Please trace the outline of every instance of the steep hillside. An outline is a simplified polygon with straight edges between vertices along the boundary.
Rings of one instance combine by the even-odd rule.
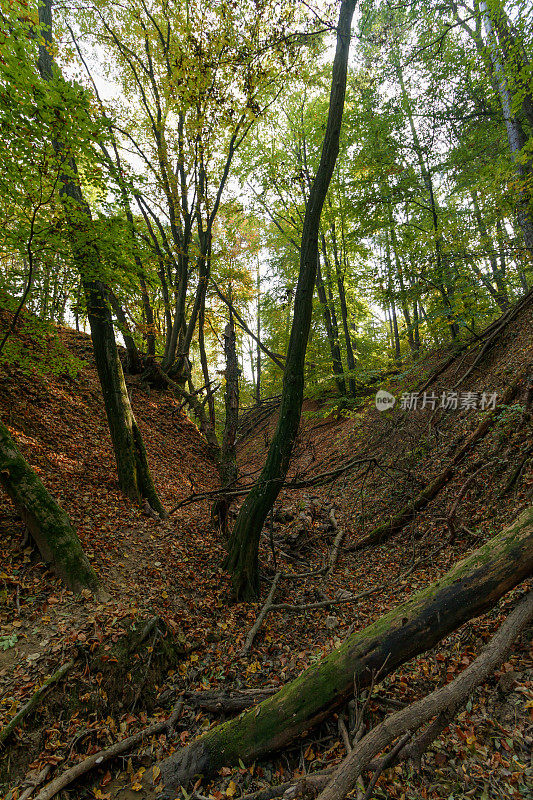
[[[282,492],[264,533],[261,550],[265,597],[274,574],[282,570],[274,603],[246,652],[242,649],[260,606],[231,602],[229,581],[222,569],[224,541],[209,519],[210,501],[192,502],[160,524],[123,499],[118,490],[111,448],[87,336],[69,331],[60,332],[69,352],[86,364],[77,372],[42,379],[23,366],[3,370],[0,379],[0,413],[30,463],[69,513],[109,596],[98,599],[72,596],[37,560],[24,543],[22,527],[9,502],[3,499],[0,548],[3,594],[0,660],[1,723],[6,724],[46,677],[71,658],[78,658],[69,673],[16,732],[7,751],[0,753],[0,784],[16,800],[24,778],[47,768],[54,776],[103,747],[166,716],[178,696],[185,698],[176,736],[155,736],[133,750],[131,759],[111,762],[69,787],[68,796],[130,799],[156,796],[143,782],[142,771],[257,695],[254,691],[272,692],[342,640],[435,579],[515,516],[532,494],[531,366],[533,362],[533,309],[529,301],[500,332],[473,371],[454,389],[481,351],[485,341],[452,359],[450,351],[434,352],[384,387],[397,397],[416,391],[449,362],[425,390],[436,396],[436,408],[376,410],[373,389],[356,414],[329,416],[319,402],[307,402],[290,478],[299,484]],[[526,798],[533,772],[530,764],[533,663],[525,636],[494,680],[479,690],[427,758],[415,780],[406,766],[384,774],[376,787],[376,798]],[[200,435],[171,396],[144,388],[138,379],[128,379],[133,406],[143,434],[157,488],[167,509],[191,495],[217,488],[216,473]],[[464,626],[431,653],[408,664],[377,685],[371,698],[357,698],[357,686],[344,721],[353,728],[358,701],[367,727],[383,718],[383,714],[450,680],[473,657],[521,592],[517,589],[495,611]],[[341,717],[329,719],[288,750],[248,769],[223,770],[214,782],[197,789],[199,800],[243,794],[334,763],[344,755]],[[479,408],[438,409],[441,393],[471,392],[502,395],[517,377],[516,392],[494,417],[493,424],[458,463],[438,495],[384,544],[358,552],[357,545],[372,528],[391,517],[447,466],[485,415]],[[242,482],[247,484],[261,466],[276,419],[269,411],[255,427],[249,414],[248,434],[239,445]],[[132,622],[142,634],[125,667],[117,650]],[[182,648],[174,661],[160,660],[160,646],[174,639]],[[28,348],[43,348],[23,332],[18,339]],[[334,551],[337,559],[330,573],[320,572]],[[247,691],[231,702],[227,692]],[[163,627],[149,627],[155,617]]]

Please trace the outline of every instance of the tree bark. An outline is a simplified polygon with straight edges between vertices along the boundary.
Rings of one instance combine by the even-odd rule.
[[[100,254],[96,244],[97,239],[89,206],[82,193],[75,160],[65,156],[65,149],[60,140],[56,138],[53,142],[54,151],[62,163],[68,166],[68,174],[61,175],[60,196],[67,224],[73,258],[82,278],[97,370],[102,390],[107,418],[116,459],[119,483],[123,492],[135,502],[145,499],[155,511],[161,514],[165,513],[157,495],[149,470],[144,445],[132,411],[117,348],[107,294],[107,289],[97,276],[102,274]],[[51,0],[45,0],[39,7],[39,19],[42,42],[39,47],[38,67],[42,79],[49,84],[55,80],[54,73],[57,69],[51,56],[52,38],[52,9]]]
[[[318,260],[318,239],[321,213],[338,154],[345,95],[351,27],[356,0],[342,0],[337,31],[337,42],[333,68],[328,116],[320,162],[309,195],[304,218],[300,254],[300,268],[294,306],[294,313],[283,380],[283,388],[278,425],[270,446],[265,465],[258,481],[243,503],[232,533],[226,565],[231,574],[234,591],[238,599],[255,599],[259,593],[258,547],[264,522],[283,484],[289,465],[293,447],[298,431],[303,400],[305,356],[311,321],[314,290]]]
[[[21,454],[5,426],[0,423],[0,483],[13,502],[26,525],[44,561],[48,563],[70,589],[78,591],[84,588],[95,589],[98,585],[97,577],[82,549],[81,544],[68,516],[52,497]]]
[[[226,360],[225,377],[226,381],[225,398],[225,420],[220,457],[219,473],[221,478],[222,489],[234,486],[237,480],[238,472],[236,449],[236,444],[239,408],[239,379],[240,371],[237,357],[235,328],[231,311],[230,318],[225,330],[224,339],[224,347]],[[218,519],[221,529],[225,535],[227,528],[227,516],[230,502],[229,498],[222,496],[215,504],[214,513]]]
[[[338,392],[342,396],[346,396],[346,387],[343,375],[343,368],[338,339],[335,335],[331,309],[327,296],[323,277],[320,264],[320,255],[317,264],[316,287],[318,296],[322,309],[324,323],[330,351],[333,374],[334,374]],[[326,259],[325,240],[322,236],[322,248],[324,259]]]
[[[160,764],[167,797],[174,797],[172,792],[198,774],[209,775],[227,764],[248,763],[273,751],[287,746],[291,741],[346,702],[353,693],[355,680],[360,690],[369,685],[379,669],[381,680],[403,663],[428,650],[464,623],[494,606],[499,599],[533,572],[533,505],[530,505],[512,524],[453,568],[442,577],[367,627],[350,635],[343,644],[259,706],[233,720],[213,729],[187,747],[178,751]]]
[[[503,662],[516,638],[529,623],[533,617],[533,592],[530,592],[511,613],[479,656],[451,682],[437,689],[408,707],[398,711],[386,719],[367,734],[353,749],[335,771],[329,783],[319,796],[318,800],[343,800],[356,787],[358,778],[369,765],[375,756],[402,734],[416,730],[436,716],[437,720],[432,729],[442,727],[438,715],[445,714],[445,725],[451,719],[475,688],[489,677]]]
[[[132,374],[140,374],[143,368],[141,356],[131,333],[125,313],[118,299],[112,290],[109,290],[108,295],[111,306],[116,316],[119,329],[122,334],[127,352],[127,360],[126,371]]]
[[[356,384],[355,380],[356,360],[355,354],[356,348],[356,343],[352,341],[352,337],[349,324],[348,311],[344,281],[344,274],[340,263],[337,239],[336,234],[335,222],[333,220],[330,227],[331,233],[337,284],[338,288],[341,312],[341,316],[346,346],[346,361],[349,374],[348,379],[351,397],[356,397]]]

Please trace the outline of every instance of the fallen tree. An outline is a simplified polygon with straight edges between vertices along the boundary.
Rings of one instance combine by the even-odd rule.
[[[43,559],[65,583],[67,587],[75,591],[87,588],[92,590],[98,587],[98,579],[83,550],[75,530],[66,512],[59,506],[23,457],[5,426],[0,423],[0,483],[13,502],[24,522]]]
[[[529,505],[512,524],[453,568],[441,578],[363,630],[354,633],[339,647],[273,696],[250,711],[211,730],[185,748],[181,749],[160,764],[165,793],[161,797],[174,797],[175,790],[198,774],[209,775],[225,765],[252,761],[284,746],[347,701],[353,693],[355,679],[360,689],[370,684],[377,669],[381,679],[412,658],[428,650],[464,623],[495,605],[499,599],[533,572],[533,505]]]
[[[338,767],[327,786],[317,800],[342,800],[355,788],[358,778],[375,756],[391,743],[397,737],[420,728],[434,717],[438,723],[438,715],[445,714],[445,723],[451,719],[475,688],[489,677],[503,662],[517,636],[529,624],[533,617],[533,591],[529,593],[511,613],[478,657],[450,683],[441,687],[414,703],[390,716],[368,733],[352,750],[344,761]]]

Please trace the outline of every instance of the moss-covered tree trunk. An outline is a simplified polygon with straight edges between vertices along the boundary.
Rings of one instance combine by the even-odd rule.
[[[146,500],[154,510],[164,515],[164,510],[156,493],[149,470],[143,441],[132,411],[117,348],[106,288],[101,280],[102,265],[97,243],[98,237],[92,221],[90,208],[83,195],[74,158],[66,156],[61,138],[53,140],[54,149],[65,170],[61,176],[60,195],[66,221],[74,262],[80,273],[84,291],[97,371],[102,389],[106,413],[116,460],[120,487],[125,494],[136,502]],[[52,13],[51,0],[45,0],[39,7],[39,19],[42,42],[39,48],[38,68],[43,80],[49,83],[62,80],[52,59]]]
[[[106,288],[101,282],[83,280],[83,284],[97,370],[102,390],[107,418],[115,455],[119,484],[123,492],[135,502],[146,500],[153,509],[161,514],[165,513],[154,486],[149,469],[143,440],[132,410],[115,339],[111,314],[107,300]],[[80,241],[80,227],[78,224],[72,245],[77,247]],[[78,265],[83,257],[83,252],[75,251],[75,260]],[[86,268],[87,258],[81,262]]]
[[[213,729],[187,747],[178,751],[160,764],[163,779],[169,798],[177,786],[183,785],[196,774],[211,774],[226,765],[252,761],[286,745],[353,696],[355,681],[361,690],[370,683],[375,672],[380,669],[380,680],[405,662],[426,651],[467,621],[490,608],[507,592],[533,573],[533,505],[529,505],[517,520],[435,582],[367,627],[350,635],[344,643],[273,696],[248,712]]]
[[[52,567],[56,573],[71,590],[78,591],[84,588],[95,589],[98,585],[98,579],[88,560],[67,514],[56,502],[46,489],[39,478],[22,456],[6,427],[0,423],[0,483],[13,502],[35,542],[44,561]]]
[[[261,532],[267,516],[284,482],[299,426],[304,386],[304,362],[311,321],[313,297],[318,261],[318,236],[322,210],[338,154],[344,103],[352,18],[356,0],[342,0],[337,30],[337,43],[332,72],[332,82],[327,123],[319,166],[309,194],[304,219],[300,252],[300,268],[295,298],[293,319],[284,374],[279,420],[260,478],[243,503],[232,533],[226,567],[231,572],[234,591],[238,599],[253,599],[259,596],[258,548]]]

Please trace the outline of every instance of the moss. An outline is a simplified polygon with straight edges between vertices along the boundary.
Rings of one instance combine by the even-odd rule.
[[[56,502],[17,449],[7,429],[0,422],[0,481],[27,525],[35,541],[44,560],[51,565],[68,587],[76,591],[83,588],[95,589],[98,585],[98,580],[82,549],[81,544],[67,514]]]
[[[374,671],[380,667],[383,678],[398,666],[430,648],[469,619],[493,606],[501,596],[530,574],[533,569],[533,505],[504,531],[452,569],[436,582],[425,588],[366,628],[351,635],[343,644],[255,709],[210,731],[183,751],[182,755],[169,759],[161,765],[172,780],[183,783],[193,775],[188,770],[207,763],[210,772],[239,759],[249,761],[283,745],[331,711],[334,706],[340,704],[353,690],[355,675],[361,688],[368,684]]]

